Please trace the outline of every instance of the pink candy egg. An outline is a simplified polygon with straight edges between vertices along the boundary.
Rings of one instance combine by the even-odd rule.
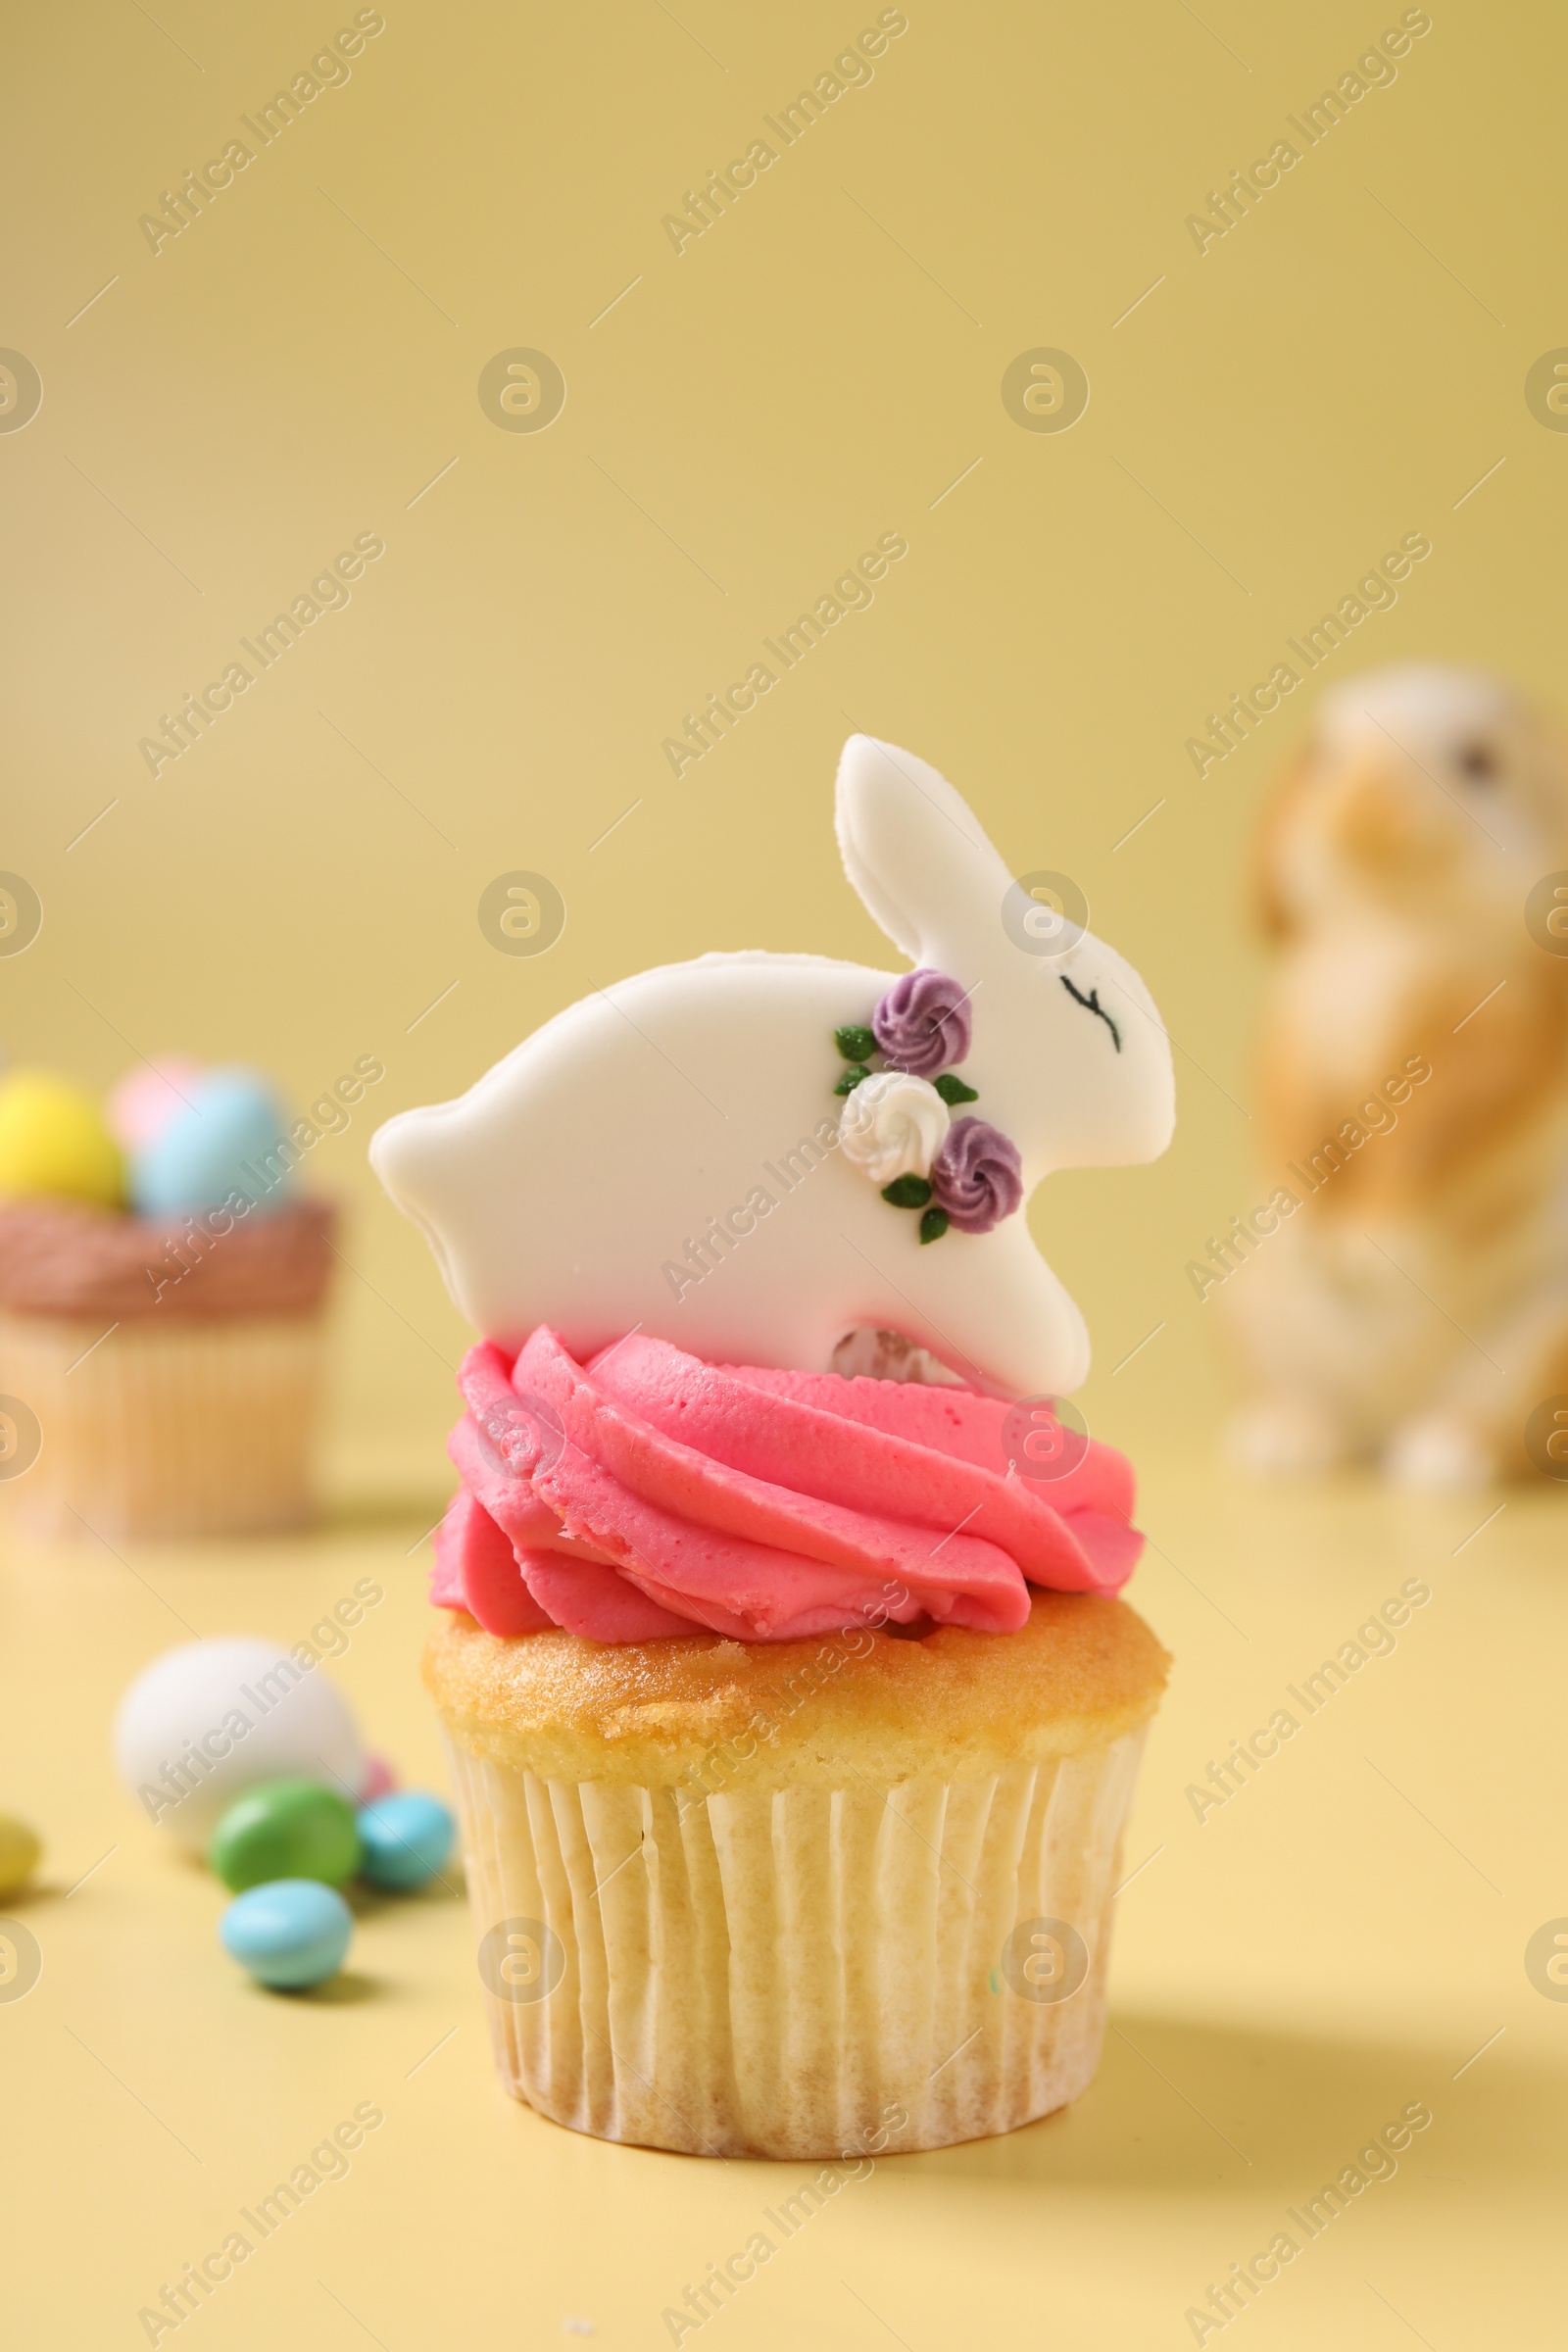
[[[378,1755],[370,1754],[368,1758],[359,1799],[360,1805],[366,1805],[394,1790],[397,1786],[396,1776],[385,1760]]]
[[[184,1055],[165,1055],[150,1063],[143,1063],[123,1077],[108,1095],[106,1109],[109,1128],[124,1150],[134,1152],[151,1144],[172,1119],[187,1109],[192,1088],[202,1075],[202,1066]]]

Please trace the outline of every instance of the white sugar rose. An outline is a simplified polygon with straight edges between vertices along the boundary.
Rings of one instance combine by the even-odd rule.
[[[839,1125],[838,1144],[845,1158],[880,1189],[905,1174],[928,1177],[932,1159],[946,1138],[950,1124],[950,1108],[928,1080],[905,1072],[887,1071],[862,1080],[846,1099]]]

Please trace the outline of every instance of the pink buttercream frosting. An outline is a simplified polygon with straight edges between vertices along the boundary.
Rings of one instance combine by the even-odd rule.
[[[552,1330],[537,1328],[514,1361],[489,1342],[470,1349],[459,1373],[466,1409],[448,1445],[464,1482],[438,1531],[430,1598],[506,1637],[555,1627],[613,1644],[707,1630],[748,1642],[808,1639],[859,1622],[932,1622],[989,1632],[1013,1632],[1028,1619],[1030,1583],[1064,1592],[1115,1593],[1134,1569],[1144,1539],[1130,1524],[1135,1489],[1130,1463],[1113,1448],[1092,1442],[1073,1469],[1045,1484],[1010,1471],[1003,1436],[1007,1404],[962,1388],[705,1363],[662,1342],[633,1334],[579,1364]]]

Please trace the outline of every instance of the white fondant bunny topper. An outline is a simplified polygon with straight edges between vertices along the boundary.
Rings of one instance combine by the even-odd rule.
[[[897,748],[858,735],[846,744],[837,778],[837,830],[847,874],[878,923],[914,964],[957,983],[971,1038],[949,1093],[908,1075],[883,1085],[920,1091],[897,1206],[881,1191],[889,1162],[854,1143],[855,1092],[835,1098],[848,1047],[834,1033],[867,1027],[898,975],[808,955],[717,954],[635,975],[553,1017],[457,1101],[397,1115],[374,1135],[370,1160],[392,1198],[426,1233],[457,1305],[490,1339],[512,1348],[544,1323],[581,1359],[635,1328],[710,1361],[825,1370],[845,1335],[866,1327],[899,1333],[972,1386],[1052,1396],[1076,1389],[1089,1369],[1089,1341],[1079,1312],[1004,1201],[990,1231],[919,1215],[936,1130],[1011,1157],[1010,1202],[1057,1168],[1143,1162],[1162,1152],[1172,1132],[1175,1091],[1168,1040],[1142,980],[1113,951],[1069,925],[1055,954],[1003,918],[1019,888],[962,799],[934,768]]]

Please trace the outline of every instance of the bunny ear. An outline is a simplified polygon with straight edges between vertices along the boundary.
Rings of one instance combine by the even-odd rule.
[[[861,734],[850,737],[841,756],[836,787],[836,831],[846,873],[876,922],[913,963],[925,963],[936,953],[932,926],[951,922],[954,908],[998,910],[1009,886],[1010,874],[965,802],[935,768],[901,749]]]

